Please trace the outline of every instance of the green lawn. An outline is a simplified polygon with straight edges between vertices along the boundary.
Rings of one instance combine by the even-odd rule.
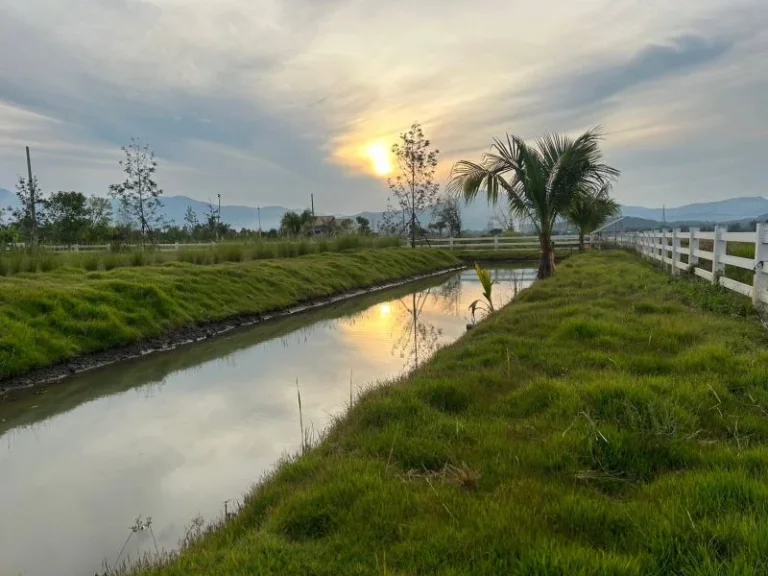
[[[164,567],[147,574],[288,575],[634,574],[766,574],[768,562],[768,336],[746,299],[689,279],[674,279],[625,252],[594,252],[569,259],[552,279],[540,282],[409,377],[367,394],[313,451],[284,465],[255,490],[237,517],[194,544]]]
[[[247,314],[256,314],[281,309],[305,301],[459,265],[454,255],[438,251],[412,251],[395,248],[339,254],[328,253],[294,258],[200,266],[186,263],[179,263],[95,272],[64,268],[48,273],[29,274],[0,278],[0,379],[17,375],[80,355],[134,342],[142,338],[157,336],[172,328]]]

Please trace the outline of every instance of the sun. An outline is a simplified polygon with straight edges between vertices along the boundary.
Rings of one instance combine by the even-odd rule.
[[[381,176],[386,176],[392,173],[393,168],[391,162],[390,153],[386,145],[382,143],[375,143],[368,146],[365,153],[366,157],[371,161],[372,167],[376,175]]]

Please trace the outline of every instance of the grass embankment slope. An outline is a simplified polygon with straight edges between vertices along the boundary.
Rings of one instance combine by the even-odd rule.
[[[281,309],[306,301],[434,271],[456,265],[459,261],[445,252],[384,249],[346,254],[322,254],[290,259],[202,266],[180,263],[151,267],[117,269],[107,272],[85,272],[64,268],[48,274],[22,275],[0,279],[0,378],[13,376],[87,353],[104,350],[158,335],[177,327]]]
[[[768,552],[768,338],[745,299],[687,279],[674,280],[627,253],[619,252],[575,256],[561,267],[556,277],[538,284],[403,381],[368,394],[318,447],[280,470],[256,490],[239,516],[151,574],[317,574],[484,574],[765,574]]]

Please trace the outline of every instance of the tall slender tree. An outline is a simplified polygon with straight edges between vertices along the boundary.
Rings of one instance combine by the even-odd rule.
[[[159,212],[162,207],[160,197],[163,192],[158,186],[155,177],[157,166],[154,153],[147,144],[142,145],[138,139],[132,137],[130,145],[122,148],[125,158],[119,161],[120,166],[125,174],[125,179],[121,184],[110,185],[110,195],[119,201],[122,215],[139,228],[141,232],[142,243],[152,235],[153,229],[161,223],[162,217]]]
[[[195,231],[199,225],[198,216],[190,204],[186,208],[184,219],[185,224],[184,227],[190,240],[193,239]]]
[[[432,149],[431,143],[425,136],[420,123],[414,123],[407,132],[400,134],[400,142],[394,144],[392,148],[392,155],[396,159],[399,172],[397,176],[388,180],[389,186],[396,200],[407,219],[407,226],[411,241],[411,247],[415,249],[417,232],[422,228],[419,218],[424,212],[433,207],[436,201],[440,185],[435,180],[435,173],[438,161],[439,150]]]
[[[549,277],[555,272],[554,251],[552,245],[552,232],[557,219],[563,216],[576,197],[613,181],[618,177],[620,171],[603,163],[599,144],[602,139],[602,131],[595,127],[574,139],[559,134],[548,134],[537,141],[535,145],[530,145],[519,137],[507,135],[505,140],[495,139],[492,151],[484,155],[480,163],[460,161],[454,165],[449,189],[464,196],[467,201],[474,199],[481,190],[485,190],[488,200],[495,204],[504,195],[512,214],[531,221],[538,233],[540,245],[539,279]]]

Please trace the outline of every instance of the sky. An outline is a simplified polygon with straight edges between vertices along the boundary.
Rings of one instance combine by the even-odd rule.
[[[605,159],[623,172],[614,192],[621,203],[651,207],[768,194],[762,169],[768,150],[768,115],[764,109],[768,90],[768,3],[764,0],[506,0],[73,0],[0,0],[0,187],[11,189],[26,169],[24,147],[31,146],[35,172],[44,191],[73,190],[105,195],[109,185],[120,181],[120,148],[136,136],[155,150],[159,163],[157,180],[167,195],[182,194],[204,201],[221,193],[224,204],[306,206],[312,193],[320,211],[345,212],[383,209],[387,196],[388,148],[413,121],[420,121],[440,154],[439,176],[444,183],[455,160],[479,160],[495,138],[508,133],[531,139],[549,131],[575,134],[599,123],[606,130]]]

